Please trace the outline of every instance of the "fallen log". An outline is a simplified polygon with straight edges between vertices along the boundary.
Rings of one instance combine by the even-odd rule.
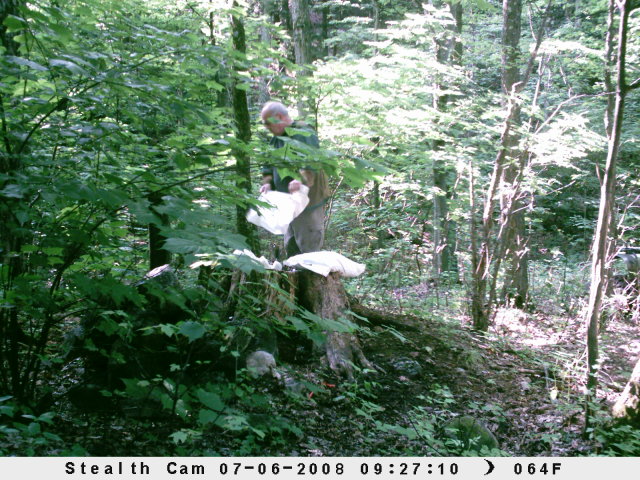
[[[392,327],[398,330],[402,330],[416,332],[420,331],[421,328],[414,326],[424,324],[425,320],[416,316],[408,314],[402,314],[391,312],[377,310],[361,304],[354,297],[349,296],[350,311],[359,316],[366,318],[372,326]]]

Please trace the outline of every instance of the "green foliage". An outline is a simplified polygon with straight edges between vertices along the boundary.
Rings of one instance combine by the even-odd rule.
[[[265,334],[322,346],[326,331],[357,332],[357,326],[349,319],[328,320],[296,307],[274,277],[264,285],[255,280],[265,269],[230,252],[248,246],[236,229],[237,210],[255,204],[254,196],[237,187],[234,154],[249,154],[254,165],[269,163],[291,172],[308,165],[328,171],[334,184],[328,246],[367,264],[367,275],[347,282],[348,289],[375,304],[455,320],[466,312],[465,285],[443,287],[432,276],[437,224],[435,201],[445,198],[457,241],[457,261],[466,279],[471,269],[470,225],[488,183],[505,116],[500,81],[501,15],[495,2],[464,0],[463,34],[454,34],[449,9],[411,2],[330,1],[315,5],[312,44],[330,55],[316,62],[313,76],[302,79],[291,60],[287,13],[280,4],[270,3],[265,13],[279,19],[255,18],[243,7],[232,10],[245,20],[250,48],[246,55],[231,49],[228,2],[195,1],[75,0],[64,2],[40,0],[22,3],[4,19],[0,66],[0,454],[90,454],[63,437],[53,410],[84,395],[110,412],[136,412],[124,422],[144,429],[160,411],[169,429],[158,450],[182,454],[257,455],[282,449],[304,435],[293,416],[274,415],[274,394],[245,377],[240,366],[244,350]],[[519,147],[525,167],[519,188],[526,202],[533,304],[566,316],[578,313],[586,285],[583,268],[597,210],[600,181],[593,168],[603,161],[606,144],[601,123],[605,102],[602,58],[606,11],[599,0],[581,1],[579,13],[570,5],[555,5],[530,80],[517,99],[522,109]],[[394,424],[381,420],[386,414],[376,397],[380,384],[364,382],[346,386],[335,401],[351,407],[360,425],[376,434],[379,430],[410,444],[389,453],[494,454],[443,435],[444,419],[452,417],[458,404],[449,389],[435,385],[423,403]],[[237,141],[228,92],[232,84],[248,93],[252,114],[256,113],[265,91],[290,104],[309,98],[317,99],[314,119],[325,148],[319,151],[289,139],[275,152],[265,144],[263,130],[248,144]],[[638,122],[626,122],[618,177],[620,242],[639,245],[636,190],[638,186]],[[638,454],[638,437],[627,427],[597,427],[592,433],[606,455]],[[145,278],[150,248],[172,253],[177,285],[157,285]],[[461,65],[444,64],[437,56],[437,46],[460,39],[465,48]],[[265,292],[274,293],[287,311],[277,321],[265,315]],[[638,16],[631,16],[630,70],[635,73],[639,49]],[[500,413],[483,404],[463,406],[468,412],[500,422]],[[523,29],[522,51],[529,51],[539,23],[533,1],[532,28]],[[632,120],[639,116],[637,97],[629,96],[626,115]],[[227,442],[226,450],[213,452],[207,447],[218,436]],[[155,226],[162,243],[150,245],[148,226]],[[241,276],[229,296],[230,270]],[[470,198],[470,174],[474,174],[476,199]],[[73,369],[78,361],[86,375],[66,373]],[[472,365],[480,356],[472,351],[464,357]],[[568,381],[574,383],[577,367],[571,364]],[[553,432],[543,440],[550,444],[559,440]],[[307,400],[294,395],[291,401],[299,406]],[[435,108],[444,95],[448,108]],[[561,366],[574,360],[556,357]],[[260,40],[269,32],[272,45]],[[444,185],[434,175],[444,172]]]
[[[609,425],[603,425],[594,429],[592,434],[595,440],[599,442],[602,446],[599,452],[600,455],[607,456],[638,456],[640,449],[640,433],[637,428],[630,425],[613,426]]]
[[[74,456],[87,454],[81,446],[75,445],[71,448],[65,448],[62,438],[49,430],[53,427],[56,417],[54,413],[48,412],[39,415],[35,415],[15,404],[10,396],[0,397],[0,455],[7,456],[36,456],[51,455]]]

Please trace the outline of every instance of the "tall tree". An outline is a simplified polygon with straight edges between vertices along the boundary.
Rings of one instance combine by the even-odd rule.
[[[474,293],[472,297],[472,311],[474,327],[480,330],[487,330],[489,322],[491,302],[486,302],[486,293],[492,268],[493,261],[491,236],[494,224],[494,211],[496,199],[500,196],[501,184],[505,179],[505,170],[509,165],[509,159],[513,156],[517,138],[513,133],[514,126],[519,122],[520,108],[514,87],[518,84],[520,51],[519,46],[521,31],[521,20],[522,4],[521,0],[503,0],[502,56],[502,89],[507,99],[507,113],[503,127],[500,143],[501,147],[496,158],[490,183],[485,199],[482,221],[480,253],[478,259],[478,264],[473,279]],[[502,256],[498,256],[496,261],[500,262]],[[502,220],[507,222],[511,215]]]
[[[449,205],[452,195],[451,168],[447,166],[443,160],[439,158],[438,153],[443,150],[445,141],[437,138],[433,143],[433,150],[435,154],[433,160],[433,183],[436,188],[434,199],[434,223],[433,227],[434,261],[434,272],[438,277],[444,273],[452,280],[457,281],[458,277],[457,261],[455,256],[456,242],[456,233],[455,224],[450,220]],[[462,45],[460,38],[462,31],[462,4],[458,1],[450,1],[446,3],[453,22],[447,24],[447,28],[444,33],[434,35],[437,62],[446,65],[460,65],[462,58]],[[436,74],[434,89],[434,108],[438,113],[447,111],[450,101],[450,96],[442,92],[448,88],[442,83],[442,75]],[[438,2],[438,7],[443,6]]]
[[[295,57],[295,63],[299,66],[298,77],[304,78],[310,75],[309,65],[313,62],[311,50],[311,25],[309,4],[308,0],[289,0],[289,10],[291,17],[292,34]],[[307,92],[301,92],[298,101],[298,108],[302,115],[305,116],[315,111],[315,101],[307,96]],[[302,85],[304,89],[304,82]]]
[[[3,295],[11,289],[24,270],[23,260],[21,250],[26,241],[26,233],[21,221],[16,214],[20,209],[16,207],[23,201],[20,194],[8,195],[3,193],[0,197],[0,264],[6,266],[7,272],[2,285]],[[22,397],[24,390],[20,381],[20,348],[25,336],[19,321],[18,310],[15,305],[7,304],[0,309],[0,350],[2,365],[9,365],[9,372],[3,372],[2,379],[5,384],[11,383],[11,390],[18,398]],[[5,192],[23,168],[22,156],[24,143],[16,142],[18,132],[11,131],[6,107],[11,105],[0,92],[0,114],[2,142],[0,146],[0,191]],[[9,18],[19,16],[19,8],[24,2],[16,0],[0,1],[0,44],[3,48],[6,57],[19,55],[18,45],[13,38],[15,34],[10,32],[6,23]]]
[[[616,167],[620,146],[626,94],[632,89],[638,87],[638,82],[628,84],[626,78],[626,58],[629,16],[632,9],[631,0],[609,0],[609,24],[613,24],[615,10],[618,9],[617,50],[615,66],[616,73],[615,90],[609,93],[614,99],[613,112],[608,108],[605,116],[607,123],[608,145],[607,157],[601,185],[599,210],[592,248],[591,284],[588,307],[585,318],[587,326],[587,348],[588,358],[587,387],[589,397],[595,394],[597,386],[597,378],[599,351],[598,346],[598,331],[602,302],[608,274],[607,260],[612,243],[610,235],[610,226],[615,203]],[[612,52],[611,42],[615,42],[611,27],[607,39],[607,51]],[[590,411],[587,406],[587,424],[589,423]],[[631,382],[638,380],[632,376]],[[618,411],[626,410],[620,407]]]
[[[295,63],[299,65],[308,65],[313,61],[311,51],[311,43],[310,41],[311,27],[309,4],[308,0],[289,0],[289,10],[291,17],[293,38],[293,42],[295,57]]]
[[[507,122],[510,128],[503,131],[497,162],[502,168],[499,193],[500,207],[499,231],[494,256],[494,271],[491,279],[490,300],[491,304],[496,298],[495,286],[502,258],[506,258],[508,262],[504,285],[505,289],[505,297],[501,300],[507,300],[508,296],[513,295],[515,307],[522,308],[528,294],[528,255],[525,234],[524,207],[519,186],[524,165],[524,154],[518,150],[520,137],[516,130],[521,122],[521,106],[517,93],[522,90],[520,66],[521,53],[520,48],[522,6],[520,0],[505,2],[503,7],[502,64],[502,90],[507,100],[509,115]]]
[[[516,292],[515,303],[521,306],[526,299],[528,287],[527,268],[527,250],[524,232],[524,211],[520,195],[520,187],[525,155],[518,151],[519,137],[517,130],[520,120],[521,109],[519,95],[527,84],[542,40],[551,5],[549,0],[537,33],[535,46],[529,58],[524,72],[520,74],[521,55],[520,48],[522,0],[503,0],[502,57],[502,91],[506,101],[506,113],[500,139],[500,143],[488,189],[485,196],[478,261],[477,266],[472,273],[472,304],[471,308],[474,327],[482,331],[488,328],[491,312],[496,296],[496,283],[504,254],[511,258],[510,270],[507,275],[506,289],[514,288]],[[500,204],[500,217],[499,230],[495,242],[491,239],[495,223],[494,212],[498,200]]]
[[[233,112],[237,138],[239,142],[234,151],[236,160],[237,188],[247,192],[251,192],[251,164],[248,147],[251,137],[251,124],[246,91],[241,83],[242,76],[235,74],[231,90]],[[259,244],[255,227],[246,220],[247,206],[239,204],[236,208],[236,220],[238,233],[245,237],[252,251],[259,255]],[[238,11],[239,7],[238,2],[234,1],[233,5],[234,9],[231,18],[233,48],[243,59],[246,55],[246,36],[243,19]],[[241,62],[237,62],[234,67],[237,73],[242,70]]]

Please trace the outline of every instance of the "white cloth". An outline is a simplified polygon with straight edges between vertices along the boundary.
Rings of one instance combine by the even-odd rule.
[[[261,227],[276,235],[284,235],[286,232],[290,223],[305,209],[309,202],[308,194],[309,189],[306,185],[301,185],[300,190],[290,194],[276,191],[269,191],[261,194],[258,199],[259,200],[270,205],[270,207],[258,207],[257,211],[253,209],[249,210],[246,217],[249,222]]]
[[[272,270],[282,271],[282,264],[277,261],[270,263],[263,255],[259,258],[251,251],[247,249],[241,250],[238,249],[233,252],[234,255],[241,256],[246,256],[259,263],[267,269]]]
[[[289,267],[301,267],[312,271],[326,277],[332,272],[338,272],[345,277],[355,277],[361,275],[365,270],[365,265],[355,262],[336,252],[328,251],[319,251],[296,255],[285,260],[283,264]]]

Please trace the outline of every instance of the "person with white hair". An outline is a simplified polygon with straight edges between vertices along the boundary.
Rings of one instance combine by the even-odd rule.
[[[285,249],[288,256],[317,251],[321,250],[324,240],[324,224],[325,218],[324,207],[330,195],[327,176],[323,170],[312,168],[307,166],[299,170],[303,182],[290,177],[280,178],[277,167],[270,165],[262,166],[263,184],[260,190],[264,192],[273,189],[281,192],[290,193],[298,191],[303,183],[309,188],[309,203],[303,212],[292,221],[284,237]],[[309,125],[291,119],[288,109],[281,103],[272,101],[265,104],[262,109],[261,114],[262,123],[273,135],[270,141],[270,145],[277,149],[284,147],[288,143],[282,137],[286,137],[314,148],[319,148],[318,137]],[[301,130],[305,133],[296,133],[295,130]]]

